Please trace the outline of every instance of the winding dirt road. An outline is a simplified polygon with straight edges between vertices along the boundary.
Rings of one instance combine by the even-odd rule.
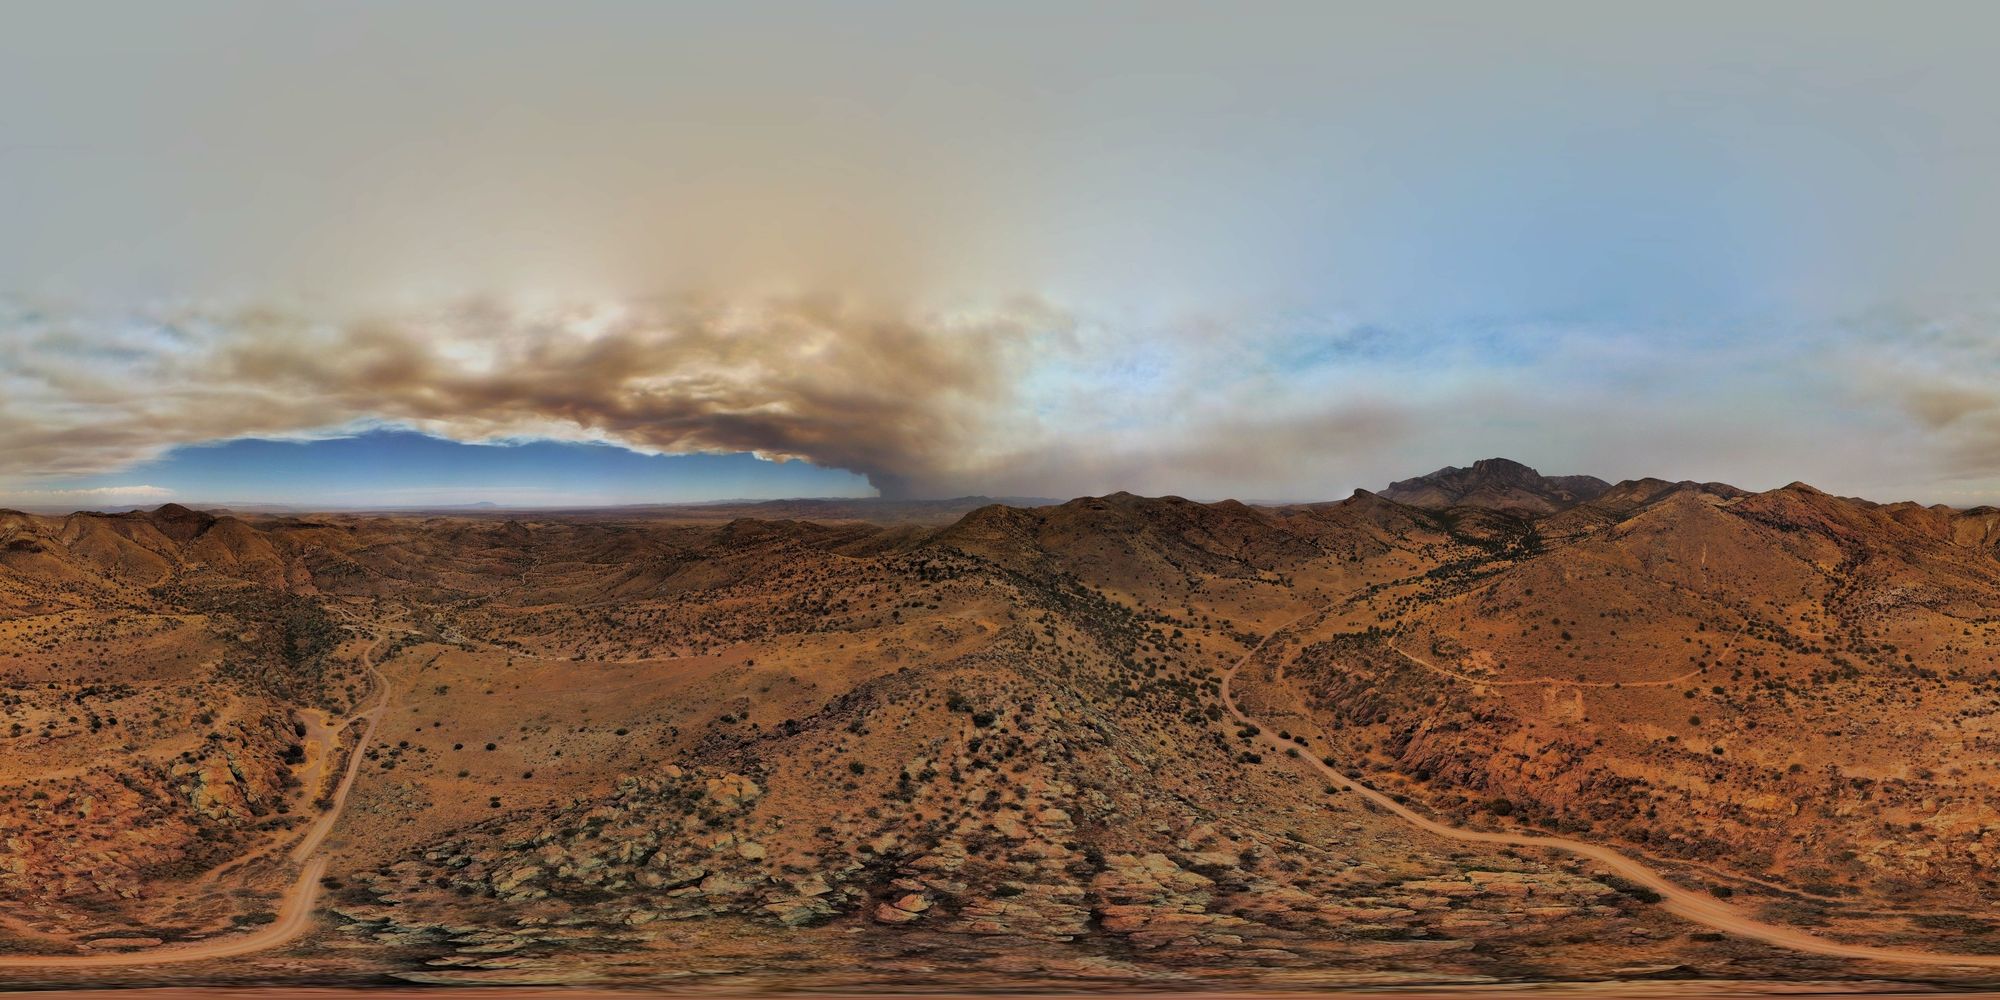
[[[1890,947],[1846,944],[1821,938],[1790,927],[1764,922],[1704,892],[1687,889],[1671,881],[1650,866],[1611,848],[1561,837],[1471,830],[1450,826],[1416,813],[1387,795],[1306,753],[1297,758],[1325,777],[1354,792],[1377,807],[1430,834],[1457,841],[1516,847],[1551,849],[1582,857],[1629,881],[1658,893],[1666,911],[1717,931],[1799,952],[1858,960],[1969,968],[2000,968],[2000,955],[1937,953]],[[1238,672],[1288,630],[1314,613],[1287,620],[1222,674],[1221,693],[1225,707],[1236,721],[1258,727],[1257,739],[1282,752],[1296,746],[1277,738],[1267,725],[1245,713],[1236,702],[1231,686]]]
[[[309,732],[326,740],[314,768],[322,771],[338,748],[338,734],[361,718],[368,722],[350,755],[347,767],[324,810],[290,854],[290,858],[303,866],[296,881],[284,894],[274,920],[249,932],[206,940],[167,944],[141,950],[93,955],[0,955],[0,969],[77,969],[143,966],[231,958],[276,948],[304,936],[312,927],[312,916],[329,859],[319,851],[338,821],[380,721],[391,703],[392,689],[374,665],[374,654],[387,638],[379,635],[363,654],[363,666],[374,679],[379,693],[373,705],[335,727],[309,724]]]

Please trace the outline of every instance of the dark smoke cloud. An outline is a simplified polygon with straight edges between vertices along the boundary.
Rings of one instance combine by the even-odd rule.
[[[2000,387],[1993,375],[2000,370],[2000,316],[1973,312],[1944,320],[1918,321],[1906,317],[1882,323],[1853,336],[1838,355],[1843,370],[1863,401],[1889,404],[1902,411],[1916,431],[1919,445],[1935,455],[1946,479],[1987,480],[2000,476]]]
[[[798,459],[862,474],[886,496],[949,491],[955,475],[978,464],[993,415],[1004,411],[1027,357],[1061,345],[1069,321],[1048,306],[1027,300],[979,312],[918,314],[809,295],[747,301],[684,301],[536,313],[477,303],[429,315],[326,324],[276,310],[185,314],[123,332],[44,320],[0,347],[0,375],[9,391],[0,406],[0,473],[18,477],[107,471],[149,457],[173,445],[249,436],[311,435],[367,423],[401,424],[462,441],[544,438],[607,441],[660,453],[737,452]]]
[[[535,309],[486,301],[337,321],[309,308],[184,308],[138,319],[0,308],[0,497],[90,486],[174,447],[247,437],[312,438],[395,425],[461,441],[597,440],[655,453],[746,452],[856,471],[887,496],[1028,495],[1063,497],[1123,490],[1207,499],[1325,499],[1447,464],[1503,454],[1558,473],[1715,479],[1762,489],[1796,478],[1856,496],[1988,503],[2000,486],[2000,393],[1983,374],[2000,368],[1989,321],[1806,330],[1755,337],[1658,335],[1603,330],[1503,331],[1477,351],[1450,335],[1377,330],[1358,338],[1342,327],[1218,319],[1163,324],[1123,323],[1029,299],[953,309],[892,306],[852,296],[715,295]]]

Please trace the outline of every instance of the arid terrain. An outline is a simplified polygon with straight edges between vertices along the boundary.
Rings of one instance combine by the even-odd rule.
[[[0,987],[272,984],[651,987],[703,991],[866,988],[1228,991],[1676,980],[1959,988],[2000,980],[2000,509],[1869,503],[1795,485],[1759,493],[1713,483],[1551,477],[1497,458],[1325,503],[1265,506],[1114,494],[1057,504],[816,502],[552,513],[232,514],[183,509],[0,517]]]

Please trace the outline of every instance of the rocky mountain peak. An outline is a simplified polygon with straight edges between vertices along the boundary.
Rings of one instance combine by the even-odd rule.
[[[1496,457],[1476,461],[1470,468],[1446,467],[1430,474],[1393,483],[1379,495],[1412,506],[1433,509],[1461,506],[1542,514],[1563,510],[1603,494],[1611,484],[1592,476],[1544,476],[1532,467],[1509,459]]]

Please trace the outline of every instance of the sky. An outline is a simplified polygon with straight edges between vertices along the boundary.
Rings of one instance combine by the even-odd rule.
[[[468,444],[406,430],[359,428],[341,436],[317,440],[238,439],[184,447],[125,471],[119,483],[95,484],[92,477],[49,482],[43,488],[53,494],[42,506],[85,508],[104,505],[163,503],[185,496],[205,496],[210,502],[313,508],[420,508],[485,503],[511,507],[558,507],[701,502],[758,497],[862,497],[874,495],[867,482],[854,474],[797,460],[765,461],[748,454],[647,455],[614,445],[531,441],[509,446]],[[125,500],[120,492],[137,480],[146,488]]]
[[[1993,4],[1691,3],[1653,9],[1580,3],[610,3],[85,3],[11,6],[0,42],[0,505],[82,508],[167,501],[349,507],[495,502],[528,506],[793,496],[1069,496],[1122,490],[1210,499],[1321,499],[1481,457],[1507,456],[1556,474],[1720,480],[1755,489],[1802,480],[1840,494],[1965,505],[2000,502],[2000,107]]]

